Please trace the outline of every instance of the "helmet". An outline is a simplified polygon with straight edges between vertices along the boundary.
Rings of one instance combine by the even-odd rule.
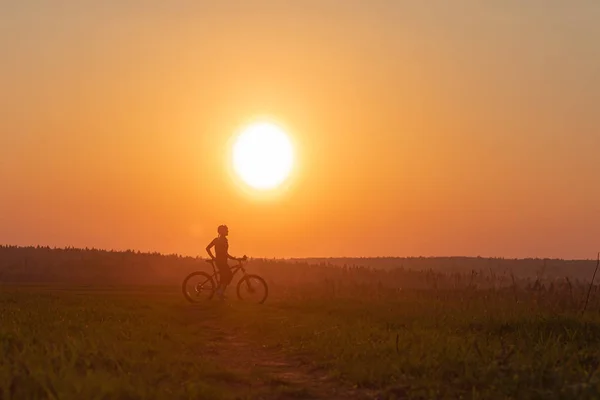
[[[218,234],[222,235],[227,233],[228,231],[228,227],[225,225],[220,225],[218,228]]]

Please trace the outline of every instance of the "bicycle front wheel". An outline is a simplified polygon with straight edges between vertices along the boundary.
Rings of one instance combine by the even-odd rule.
[[[267,299],[268,295],[268,287],[264,279],[257,275],[246,275],[238,282],[237,289],[237,295],[239,300],[261,304]]]
[[[211,276],[204,272],[199,271],[192,273],[185,278],[182,285],[183,296],[190,302],[195,303],[211,299],[215,292],[216,286],[214,281]]]

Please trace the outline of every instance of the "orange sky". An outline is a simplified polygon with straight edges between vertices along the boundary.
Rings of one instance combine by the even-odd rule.
[[[230,225],[231,253],[258,257],[460,255],[591,258],[600,247],[600,45],[600,2],[592,1],[481,2],[477,1],[232,1],[112,1],[98,2],[24,0],[0,4],[0,243],[133,249],[200,255],[221,222]],[[299,165],[287,191],[268,201],[248,195],[233,182],[226,161],[232,135],[243,125],[262,116],[271,117],[286,127],[298,145]]]

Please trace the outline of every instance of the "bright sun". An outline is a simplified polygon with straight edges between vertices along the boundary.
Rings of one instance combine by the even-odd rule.
[[[285,181],[291,173],[294,161],[294,153],[292,143],[284,131],[276,125],[269,123],[256,123],[244,129],[235,142],[233,149],[233,165],[236,172],[245,183],[256,189],[266,190],[275,188]]]

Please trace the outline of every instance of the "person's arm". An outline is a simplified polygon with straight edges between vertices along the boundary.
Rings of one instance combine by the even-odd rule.
[[[227,256],[228,254],[228,259],[231,259],[237,261],[246,261],[247,259],[247,257],[246,256],[238,258],[237,258],[233,256],[231,256],[228,252]]]
[[[210,244],[206,247],[206,250],[209,255],[212,258],[210,259],[215,259],[215,256],[213,255],[211,250],[214,245],[215,247],[215,240],[217,239],[213,239]]]

